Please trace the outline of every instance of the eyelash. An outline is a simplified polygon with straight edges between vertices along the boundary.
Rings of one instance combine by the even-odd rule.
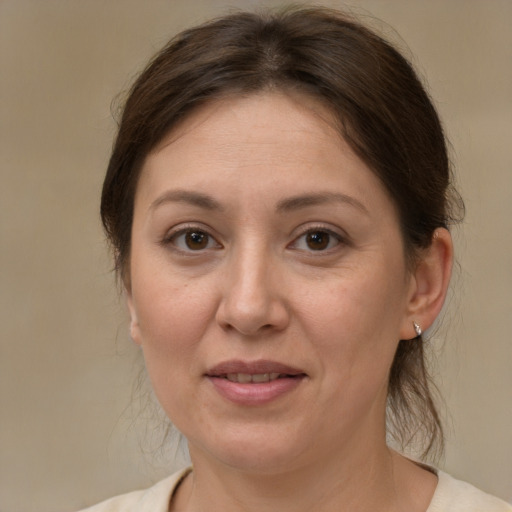
[[[217,249],[221,249],[222,245],[204,228],[194,225],[189,225],[170,233],[162,242],[164,246],[172,246],[175,251],[187,254],[200,254],[207,250]],[[287,247],[292,249],[301,251],[305,253],[320,254],[330,253],[336,249],[339,245],[349,245],[345,237],[323,226],[313,226],[304,231],[291,242]],[[315,249],[310,247],[299,247],[299,242],[303,240],[305,245],[314,240],[307,240],[306,237],[319,234],[327,236],[327,240],[323,240],[322,236],[316,240],[321,246]],[[193,249],[188,244],[191,240],[182,239],[182,243],[177,243],[181,237],[187,236],[200,235],[196,242],[200,244],[204,241],[200,238],[205,236],[206,240],[205,245]],[[326,247],[321,247],[324,242]]]
[[[163,245],[167,246],[171,246],[176,250],[182,253],[200,253],[206,250],[223,248],[210,233],[205,229],[201,227],[193,225],[182,227],[182,228],[170,233],[163,241]],[[188,235],[194,235],[194,234],[206,237],[207,241],[205,246],[194,249],[184,246],[188,244],[184,238],[183,245],[181,248],[177,242],[181,237],[185,237]]]
[[[305,252],[316,253],[329,253],[335,250],[340,245],[347,245],[347,241],[343,236],[324,226],[313,226],[315,227],[310,227],[299,235],[288,247],[297,248],[299,241],[303,240],[306,245],[308,242],[306,238],[309,235],[319,235],[317,234],[327,235],[327,246],[325,247],[314,249],[310,248],[297,249]],[[335,244],[331,245],[334,240]]]

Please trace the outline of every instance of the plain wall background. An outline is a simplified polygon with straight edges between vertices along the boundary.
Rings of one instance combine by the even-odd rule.
[[[147,412],[137,415],[137,404],[132,408],[132,389],[141,365],[140,355],[129,339],[123,304],[119,304],[98,214],[100,188],[115,128],[110,112],[111,99],[126,88],[147,60],[175,32],[234,7],[279,6],[279,1],[161,0],[0,0],[0,280],[0,512],[50,512],[71,511],[118,493],[145,486],[172,470],[176,465],[149,452],[158,440],[151,421],[145,429]],[[374,15],[386,22],[367,20],[412,54],[420,74],[426,77],[453,146],[453,160],[467,208],[466,226],[456,231],[457,254],[460,265],[444,324],[432,342],[439,357],[437,379],[447,405],[447,452],[442,468],[512,502],[512,346],[510,332],[512,309],[512,8],[511,0],[355,0],[349,5],[364,16]],[[331,0],[322,3],[340,8],[343,3]]]

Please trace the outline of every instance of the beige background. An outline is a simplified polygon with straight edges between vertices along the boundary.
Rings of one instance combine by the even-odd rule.
[[[139,399],[130,399],[140,366],[139,355],[128,338],[123,305],[119,305],[98,217],[99,192],[115,126],[109,111],[112,98],[126,88],[148,57],[176,31],[234,6],[276,5],[281,2],[182,0],[0,0],[0,167],[1,171],[0,204],[0,333],[0,512],[69,512],[117,493],[146,485],[172,469],[173,464],[154,452],[160,435],[145,418],[151,411],[137,412]],[[421,74],[427,77],[453,145],[453,158],[468,211],[465,227],[457,232],[457,249],[460,265],[444,326],[433,343],[439,353],[438,380],[450,414],[447,418],[448,448],[443,468],[512,502],[512,162],[512,0],[360,0],[351,4],[357,12],[378,17],[395,28],[407,43]],[[380,22],[368,20],[405,48],[398,35]],[[341,6],[341,2],[325,1],[326,5]]]

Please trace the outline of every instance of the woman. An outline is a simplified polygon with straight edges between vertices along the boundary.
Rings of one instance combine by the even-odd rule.
[[[409,64],[391,46],[347,16],[330,10],[302,9],[273,15],[235,14],[182,33],[157,55],[133,86],[124,112],[102,192],[102,218],[113,248],[130,310],[132,339],[141,346],[154,391],[167,415],[188,440],[192,466],[147,490],[119,497],[89,509],[96,512],[109,510],[194,511],[311,510],[320,511],[512,511],[509,505],[426,465],[410,460],[387,446],[386,438],[393,435],[401,445],[422,440],[425,455],[442,445],[441,425],[430,394],[424,359],[422,332],[430,327],[442,308],[450,277],[453,251],[448,226],[460,216],[461,204],[451,186],[445,142],[437,114]]]

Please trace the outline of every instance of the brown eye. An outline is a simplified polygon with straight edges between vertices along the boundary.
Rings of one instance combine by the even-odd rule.
[[[311,229],[295,239],[291,245],[292,249],[308,252],[319,252],[328,251],[335,248],[340,245],[344,244],[343,238],[338,234],[327,229]]]
[[[306,234],[306,243],[308,248],[315,251],[319,251],[324,250],[329,247],[331,239],[331,235],[329,233],[322,231],[316,231],[314,232],[310,232]]]
[[[186,228],[175,233],[169,238],[167,242],[183,252],[196,252],[216,248],[220,248],[220,246],[216,240],[208,233],[200,229],[190,228]]]
[[[187,247],[191,250],[198,250],[205,249],[208,245],[209,241],[209,237],[206,233],[199,231],[188,231],[185,235],[185,243]]]

